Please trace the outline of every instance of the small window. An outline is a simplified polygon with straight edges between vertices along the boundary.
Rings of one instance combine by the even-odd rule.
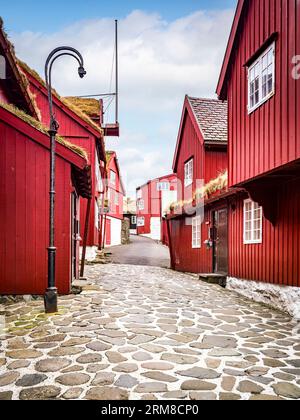
[[[111,170],[110,173],[110,178],[111,184],[115,186],[116,184],[116,174],[115,172]]]
[[[145,218],[143,217],[138,217],[137,220],[137,226],[140,227],[144,227],[145,225]]]
[[[192,159],[185,163],[184,172],[184,181],[185,187],[192,185],[193,181],[193,159]]]
[[[99,229],[99,211],[98,202],[96,198],[95,203],[95,227],[98,231]]]
[[[132,216],[131,219],[131,223],[132,225],[136,225],[137,223],[137,217],[136,216]]]
[[[115,191],[114,194],[114,203],[117,207],[119,204],[119,195],[117,191]]]
[[[138,210],[144,210],[145,204],[144,205],[144,201],[143,199],[139,199],[137,203],[137,206]]]
[[[245,200],[244,203],[244,244],[257,244],[262,243],[262,225],[263,215],[262,208],[256,203],[251,200]]]
[[[137,199],[141,199],[142,197],[142,190],[140,189],[138,190],[137,191]]]
[[[192,221],[192,247],[193,249],[197,249],[201,248],[201,217],[197,216],[198,217],[194,217]]]
[[[170,189],[170,183],[168,182],[160,182],[158,183],[157,184],[157,191],[169,191]]]
[[[275,42],[249,67],[248,72],[248,111],[251,112],[253,111],[270,98],[275,92]]]

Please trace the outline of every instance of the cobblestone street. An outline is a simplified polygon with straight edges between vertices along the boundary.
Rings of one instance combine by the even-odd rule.
[[[245,299],[218,287],[201,283],[194,277],[161,268],[119,265],[97,265],[86,268],[89,282],[81,295],[60,297],[60,313],[55,316],[44,316],[42,300],[3,306],[5,313],[5,329],[1,336],[0,371],[0,399],[88,399],[92,400],[127,399],[189,399],[193,400],[236,399],[300,399],[300,342],[297,323],[285,315]]]

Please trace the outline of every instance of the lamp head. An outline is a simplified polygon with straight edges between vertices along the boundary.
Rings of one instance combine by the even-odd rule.
[[[81,66],[78,68],[78,73],[80,78],[83,78],[86,74],[87,73],[84,68],[85,67]]]

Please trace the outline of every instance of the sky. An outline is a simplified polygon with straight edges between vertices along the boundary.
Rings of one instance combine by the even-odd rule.
[[[128,195],[134,197],[136,187],[149,180],[172,172],[172,163],[185,94],[198,97],[215,97],[216,86],[235,10],[236,0],[165,0],[161,1],[109,0],[60,1],[54,0],[48,3],[33,0],[6,2],[0,0],[0,8],[6,31],[15,46],[17,55],[42,75],[45,60],[49,52],[57,46],[68,45],[77,48],[84,56],[87,75],[82,81],[77,77],[75,63],[69,57],[57,63],[53,71],[53,85],[61,95],[89,95],[114,91],[114,81],[112,75],[114,52],[114,19],[119,19],[120,105],[120,119],[121,137],[107,140],[107,149],[116,150],[118,154],[123,178]],[[114,122],[114,109],[112,105],[106,112],[106,122]]]

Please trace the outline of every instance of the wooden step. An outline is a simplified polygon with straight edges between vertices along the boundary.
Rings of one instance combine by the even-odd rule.
[[[216,284],[221,286],[222,287],[226,287],[226,282],[227,276],[222,274],[213,274],[215,273],[204,274],[204,273],[199,275],[199,280],[209,284]]]

